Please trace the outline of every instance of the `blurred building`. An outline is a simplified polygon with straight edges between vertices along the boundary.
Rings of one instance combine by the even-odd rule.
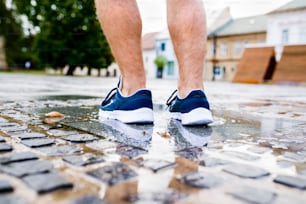
[[[0,69],[6,69],[7,67],[5,53],[4,43],[4,39],[1,35],[0,37]]]
[[[154,61],[156,57],[156,51],[155,46],[156,38],[158,34],[158,32],[151,32],[153,33],[148,33],[143,36],[142,40],[143,58],[145,71],[148,78],[155,78],[157,73],[156,72],[156,67],[154,63]]]
[[[155,64],[154,65],[154,60],[156,56],[161,55],[165,56],[168,61],[167,65],[163,68],[163,78],[178,78],[178,65],[176,57],[174,53],[173,46],[170,37],[168,29],[166,29],[158,33],[154,32],[155,33],[149,33],[144,35],[142,40],[143,52],[143,58],[146,71],[147,77],[156,78],[157,76],[157,68]],[[208,32],[214,30],[218,27],[229,21],[231,17],[229,8],[223,8],[219,10],[206,10],[207,16],[207,28]]]
[[[236,70],[241,57],[243,53],[246,46],[259,46],[265,44],[266,36],[266,28],[267,16],[261,15],[257,16],[235,19],[231,19],[226,23],[220,27],[210,32],[208,36],[206,66],[206,70],[204,78],[208,80],[225,80],[229,81],[233,79]]]

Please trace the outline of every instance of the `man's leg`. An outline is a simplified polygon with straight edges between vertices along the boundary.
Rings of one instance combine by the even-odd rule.
[[[126,96],[130,95],[137,91],[138,89],[145,88],[146,84],[145,74],[142,56],[141,38],[142,24],[138,8],[135,0],[95,0],[98,17],[104,33],[106,36],[116,61],[118,64],[121,72],[122,80],[122,93]]]
[[[168,100],[169,110],[172,118],[180,120],[183,125],[202,125],[211,123],[213,121],[208,101],[204,92],[203,91],[203,68],[206,51],[206,23],[204,7],[203,8],[202,0],[167,0],[168,22],[169,31],[173,42],[174,50],[178,60],[179,66],[178,96]]]
[[[100,107],[99,115],[100,119],[115,119],[127,123],[153,123],[153,112],[152,95],[149,90],[144,90],[146,83],[145,74],[142,55],[141,38],[142,25],[140,15],[137,7],[136,0],[95,0],[99,20],[105,34],[110,45],[114,57],[120,68],[122,78],[120,90],[116,89],[116,93],[110,92],[105,98]]]
[[[193,90],[198,89],[203,90],[203,65],[206,52],[206,26],[205,11],[201,0],[167,0],[167,8],[168,26],[179,65],[179,70],[178,93],[179,97],[184,98]]]

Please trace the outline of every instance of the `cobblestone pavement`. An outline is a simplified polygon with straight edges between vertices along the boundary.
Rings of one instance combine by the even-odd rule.
[[[108,203],[282,203],[306,203],[306,85],[247,85],[216,82],[206,83],[207,94],[211,102],[215,122],[207,127],[184,127],[177,121],[169,120],[164,103],[176,85],[176,80],[149,80],[147,86],[153,90],[155,121],[155,125],[128,125],[112,120],[98,121],[98,106],[102,98],[116,83],[116,78],[102,78],[46,76],[38,76],[7,74],[0,74],[0,203],[69,203],[73,204]],[[46,117],[52,110],[62,113],[65,117]]]

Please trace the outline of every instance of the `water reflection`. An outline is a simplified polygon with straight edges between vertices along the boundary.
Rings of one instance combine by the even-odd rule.
[[[175,141],[175,145],[176,153],[179,156],[193,160],[194,159],[198,158],[199,155],[202,154],[202,148],[207,146],[208,143],[211,137],[213,131],[211,127],[209,126],[183,126],[180,121],[174,120],[170,120],[168,127],[169,134],[173,136]]]
[[[116,149],[116,153],[124,157],[132,159],[142,154],[147,153],[150,143],[152,139],[153,129],[153,125],[138,125],[126,124],[121,122],[117,120],[106,119],[104,120],[100,120],[100,122],[104,136],[109,140],[113,141],[119,144]]]
[[[207,146],[207,144],[211,137],[212,132],[213,132],[211,127],[209,126],[183,126],[180,121],[174,120],[170,120],[168,127],[168,132],[169,130],[170,135],[174,136],[175,140],[175,143],[177,150],[182,150],[196,148],[201,148]]]

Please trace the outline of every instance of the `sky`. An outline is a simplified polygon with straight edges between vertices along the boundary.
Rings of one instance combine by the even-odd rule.
[[[283,5],[291,1],[292,0],[203,0],[206,10],[220,9],[225,7],[229,7],[231,14],[233,18],[238,18],[257,15],[264,14],[278,8]],[[137,0],[140,12],[142,17],[143,23],[143,34],[150,32],[161,31],[166,29],[166,0]],[[209,18],[209,16],[206,17]]]

